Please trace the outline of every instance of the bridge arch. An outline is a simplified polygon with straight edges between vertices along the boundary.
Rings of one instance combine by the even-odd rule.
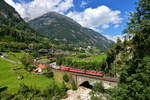
[[[84,85],[84,87],[87,83],[88,81],[89,85],[91,85],[93,87],[95,83],[99,82],[103,82],[104,83],[104,87],[108,88],[111,87],[109,88],[117,86],[117,82],[110,81],[108,80],[104,80],[104,78],[101,79],[97,78],[86,77],[86,76],[76,74],[72,74],[72,77],[75,81],[77,85],[81,86]],[[83,85],[81,85],[81,84],[82,84]]]
[[[88,82],[90,81],[84,81],[79,85],[90,89],[93,89],[93,86]]]

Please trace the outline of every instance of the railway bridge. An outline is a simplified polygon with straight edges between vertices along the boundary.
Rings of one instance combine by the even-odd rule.
[[[109,77],[106,77],[94,76],[86,74],[82,74],[73,72],[66,71],[64,70],[60,70],[51,68],[51,70],[56,71],[64,72],[70,75],[72,80],[73,78],[78,86],[79,85],[86,83],[84,82],[88,82],[92,87],[94,84],[94,83],[99,82],[103,82],[104,83],[104,87],[110,88],[108,87],[113,87],[117,86],[118,79]]]
[[[101,77],[95,76],[87,75],[76,73],[71,73],[72,78],[74,79],[77,85],[80,85],[84,83],[84,82],[88,82],[89,84],[93,86],[95,84],[93,83],[99,82],[103,82],[104,83],[104,87],[110,88],[108,87],[113,87],[117,86],[117,81],[119,80],[115,78],[105,77]]]

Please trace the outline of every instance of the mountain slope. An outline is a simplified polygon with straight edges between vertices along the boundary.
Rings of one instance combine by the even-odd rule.
[[[91,46],[95,46],[104,50],[104,49],[108,48],[111,42],[106,38],[97,32],[94,31],[90,29],[86,28],[83,27],[72,19],[63,15],[59,14],[55,12],[50,12],[48,13],[43,15],[28,22],[35,30],[39,32],[43,35],[48,37],[52,40],[63,44],[68,44],[66,45],[77,47],[82,46],[86,46],[90,45]]]
[[[24,21],[20,16],[15,10],[14,8],[7,4],[4,0],[0,0],[0,41],[9,41],[24,42],[37,41],[37,38],[36,31],[35,31],[26,23]]]

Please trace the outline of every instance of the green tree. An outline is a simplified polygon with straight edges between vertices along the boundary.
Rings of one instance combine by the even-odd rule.
[[[122,51],[122,43],[120,39],[121,38],[117,38],[117,43],[115,45],[115,49],[117,55],[121,49]]]
[[[33,58],[32,56],[25,54],[20,60],[25,67],[27,69],[30,64],[32,64]]]
[[[149,31],[150,33],[150,0],[139,0],[139,2],[136,2],[137,6],[136,9],[137,11],[133,13],[131,13],[130,21],[128,24],[128,26],[127,33],[131,35],[132,37],[130,46],[131,45],[132,45],[134,49],[133,52],[133,56],[131,60],[130,61],[126,61],[126,65],[123,68],[120,76],[120,80],[117,89],[115,88],[112,94],[113,99],[116,100],[150,100],[150,81],[149,83],[150,75],[150,36]]]
[[[63,80],[66,82],[70,81],[69,80],[69,78],[68,74],[64,74],[63,76]]]
[[[57,65],[62,65],[63,59],[62,57],[57,57],[56,62]]]

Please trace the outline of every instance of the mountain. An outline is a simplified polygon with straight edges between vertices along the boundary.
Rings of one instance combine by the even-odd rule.
[[[29,24],[26,23],[15,10],[15,9],[8,4],[3,0],[0,0],[0,41],[8,41],[23,42],[29,42],[33,41],[37,42],[38,41],[37,36],[37,32],[32,29],[29,25]]]
[[[59,14],[55,12],[49,12],[39,17],[29,21],[28,23],[37,31],[42,35],[46,36],[53,41],[63,44],[64,44],[75,47],[86,46],[96,46],[97,48],[101,48],[103,50],[109,47],[112,42],[105,37],[99,33],[91,29],[90,29],[83,27],[75,21],[72,19],[66,16]]]
[[[30,18],[29,17],[25,17],[24,20],[26,22],[30,21]]]

